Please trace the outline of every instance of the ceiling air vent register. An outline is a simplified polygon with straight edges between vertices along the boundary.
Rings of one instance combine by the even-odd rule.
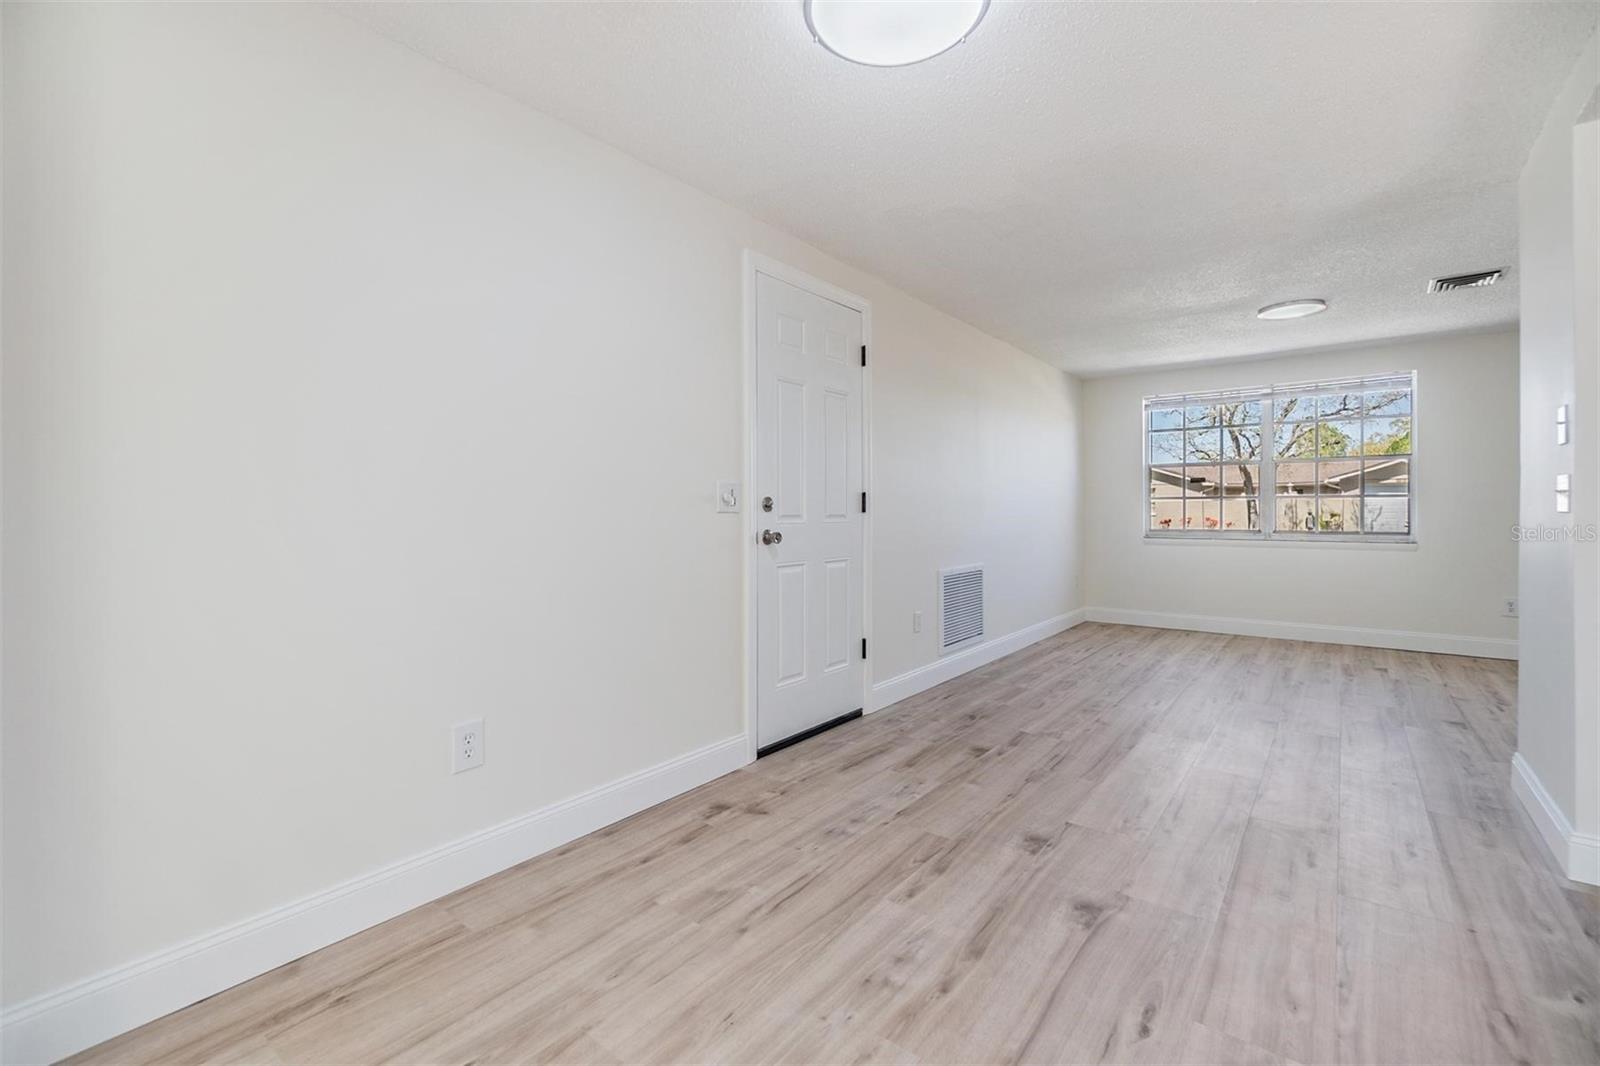
[[[983,640],[984,633],[984,570],[980,565],[946,569],[939,571],[940,654],[944,654]]]
[[[1503,276],[1503,269],[1487,271],[1435,278],[1429,281],[1427,293],[1442,293],[1467,288],[1491,286]]]

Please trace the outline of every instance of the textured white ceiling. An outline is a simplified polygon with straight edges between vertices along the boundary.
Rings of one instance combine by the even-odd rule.
[[[1596,23],[1595,3],[997,3],[967,43],[920,66],[885,70],[850,65],[810,42],[796,1],[757,3],[339,4],[350,17],[718,196],[1060,367],[1088,373],[1513,323],[1517,314],[1515,271],[1496,287],[1429,297],[1424,282],[1433,275],[1516,265],[1516,177],[1550,103]],[[1299,322],[1257,322],[1256,307],[1300,295],[1327,298],[1330,311]]]

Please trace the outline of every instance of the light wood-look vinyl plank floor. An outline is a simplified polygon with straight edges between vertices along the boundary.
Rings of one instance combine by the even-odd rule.
[[[848,724],[622,822],[83,1053],[76,1062],[795,1062],[1592,1063],[1600,1061],[1600,893],[1562,879],[1508,790],[1515,726],[1515,664],[1458,657],[1092,624],[1078,627],[867,718]]]

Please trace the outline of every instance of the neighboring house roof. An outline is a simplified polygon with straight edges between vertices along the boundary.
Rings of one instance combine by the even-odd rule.
[[[1408,480],[1409,455],[1374,461],[1369,461],[1365,468],[1369,476],[1385,480],[1397,485]],[[1362,468],[1352,459],[1340,460],[1350,462],[1355,468],[1322,478],[1319,483],[1322,491],[1334,494],[1354,494],[1359,491]]]
[[[1254,495],[1257,487],[1253,485],[1247,494],[1244,483],[1225,484],[1219,494],[1217,482],[1203,476],[1185,475],[1183,466],[1151,466],[1150,471],[1153,482],[1181,489],[1187,484],[1191,491],[1198,491],[1203,495],[1214,496],[1218,495],[1233,496]],[[1357,457],[1348,457],[1337,461],[1353,463],[1353,469],[1322,478],[1319,482],[1322,491],[1329,494],[1355,494],[1359,489],[1361,470]],[[1397,485],[1408,481],[1409,455],[1373,461],[1369,458],[1366,468],[1370,476],[1381,478]],[[1312,489],[1308,484],[1304,491],[1283,493],[1287,495],[1311,495]],[[1187,468],[1198,470],[1210,468],[1211,464]],[[1238,464],[1222,463],[1216,465],[1227,468]],[[1308,460],[1293,460],[1300,463]]]

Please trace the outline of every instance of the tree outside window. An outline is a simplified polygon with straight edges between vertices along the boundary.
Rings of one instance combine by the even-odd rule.
[[[1148,531],[1152,534],[1406,536],[1410,534],[1414,375],[1388,375],[1376,378],[1266,388],[1218,394],[1156,397],[1145,400],[1146,466],[1149,495]]]

